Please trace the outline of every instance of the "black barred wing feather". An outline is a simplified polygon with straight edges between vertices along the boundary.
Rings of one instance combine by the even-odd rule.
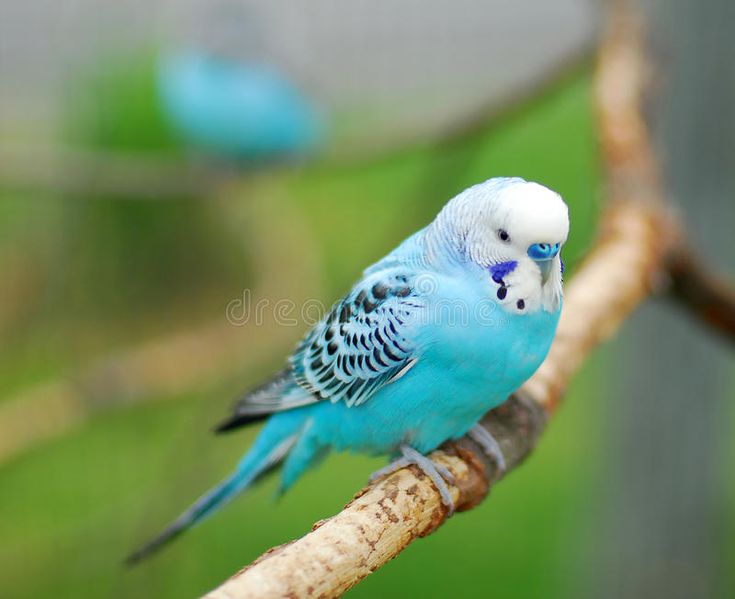
[[[215,432],[226,432],[264,419],[273,413],[298,407],[315,402],[317,398],[300,387],[294,382],[292,368],[289,366],[276,374],[269,380],[247,393],[235,403],[230,416],[215,428]]]
[[[335,304],[330,312],[305,338],[291,359],[294,379],[303,388],[323,400],[344,401],[348,406],[359,405],[368,399],[381,387],[401,376],[415,363],[413,343],[409,331],[419,312],[424,309],[424,303],[416,294],[408,277],[398,272],[376,273],[360,283],[344,298]]]
[[[409,277],[392,269],[372,273],[332,308],[330,312],[304,339],[293,355],[288,366],[264,384],[248,393],[235,404],[231,415],[215,429],[219,432],[225,432],[267,418],[270,414],[303,406],[322,400],[343,401],[349,406],[360,405],[380,388],[403,375],[416,362],[411,332],[418,316],[424,308],[424,302],[417,294]]]

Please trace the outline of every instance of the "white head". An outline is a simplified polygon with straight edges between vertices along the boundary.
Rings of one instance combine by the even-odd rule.
[[[515,263],[513,270],[525,278],[518,283],[528,288],[531,282],[525,279],[533,278],[538,288],[539,303],[548,309],[554,308],[561,294],[561,264],[559,252],[567,238],[569,230],[568,208],[560,196],[544,186],[517,178],[495,178],[469,188],[451,200],[442,210],[426,232],[439,242],[432,248],[443,253],[449,251],[453,258],[474,263],[486,269],[502,264]]]

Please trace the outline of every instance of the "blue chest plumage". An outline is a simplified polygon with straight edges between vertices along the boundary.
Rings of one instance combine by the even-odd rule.
[[[486,412],[501,403],[537,369],[546,355],[560,314],[539,310],[533,313],[517,314],[507,312],[493,298],[494,287],[488,283],[454,277],[432,277],[430,282],[437,287],[431,301],[414,325],[420,328],[417,336],[416,363],[399,379],[381,389],[363,406],[349,408],[342,403],[324,402],[304,409],[312,410],[313,430],[320,443],[336,448],[381,453],[390,452],[404,442],[423,452],[433,449],[446,440],[460,437]]]

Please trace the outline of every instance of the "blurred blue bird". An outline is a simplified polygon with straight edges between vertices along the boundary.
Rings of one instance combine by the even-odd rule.
[[[252,161],[305,153],[315,148],[322,137],[321,119],[314,107],[298,89],[277,69],[259,62],[239,60],[201,50],[189,49],[165,54],[159,59],[156,76],[158,92],[165,117],[179,136],[190,145],[226,157]]]
[[[504,459],[494,438],[477,422],[486,412],[500,404],[535,372],[546,356],[554,336],[562,304],[562,264],[559,252],[569,232],[568,208],[559,195],[541,185],[518,178],[495,178],[470,188],[449,201],[432,223],[407,239],[390,254],[365,270],[361,279],[304,338],[281,373],[243,397],[217,431],[227,431],[266,419],[267,423],[232,475],[190,507],[162,534],[131,556],[136,561],[211,513],[276,468],[281,467],[281,490],[287,490],[301,474],[332,449],[392,455],[396,460],[376,476],[414,463],[432,479],[450,512],[454,509],[447,485],[452,475],[423,455],[449,440],[469,434],[504,468]]]

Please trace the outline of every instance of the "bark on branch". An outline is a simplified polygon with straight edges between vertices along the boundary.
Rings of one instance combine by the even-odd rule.
[[[672,252],[668,258],[668,272],[671,279],[669,292],[671,297],[688,309],[689,313],[729,340],[731,343],[735,343],[735,288],[726,280],[710,272],[688,247]]]
[[[548,358],[534,376],[503,405],[490,413],[482,420],[499,442],[511,471],[532,451],[548,417],[559,403],[567,384],[593,348],[614,333],[627,316],[666,280],[669,252],[680,235],[663,199],[656,163],[639,105],[645,74],[639,21],[617,7],[600,51],[596,90],[603,152],[608,170],[609,200],[597,242],[567,288],[559,329]],[[273,548],[206,596],[211,599],[250,597],[336,597],[403,551],[416,538],[430,534],[446,520],[446,511],[433,484],[414,468],[406,468],[362,490],[339,514],[316,524],[310,533],[285,545]],[[457,479],[450,491],[459,510],[469,509],[481,502],[500,474],[472,441],[466,438],[438,449],[430,457],[450,469]]]

